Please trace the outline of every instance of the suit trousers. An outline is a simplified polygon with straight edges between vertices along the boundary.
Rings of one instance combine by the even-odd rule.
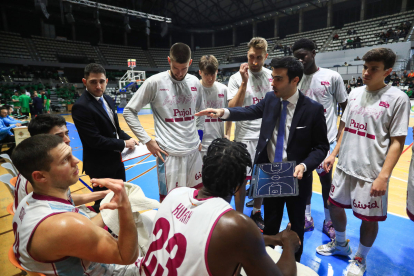
[[[108,174],[104,169],[98,173],[89,174],[90,178],[103,178],[122,179],[125,183],[126,179],[126,176],[124,164],[125,163],[121,162],[118,165],[118,169],[114,175],[108,175]],[[99,209],[102,199],[95,201],[95,203],[92,207],[94,208],[95,212],[99,213],[100,211]],[[107,190],[107,188],[105,187],[93,187],[94,192],[99,191]]]
[[[263,233],[267,235],[274,235],[278,233],[280,228],[284,210],[284,205],[286,204],[288,215],[291,225],[291,229],[297,233],[301,241],[301,245],[295,256],[296,261],[299,262],[303,251],[303,245],[305,218],[306,201],[312,192],[312,184],[313,178],[311,173],[309,176],[298,181],[299,191],[299,196],[264,198],[264,221],[265,227]]]

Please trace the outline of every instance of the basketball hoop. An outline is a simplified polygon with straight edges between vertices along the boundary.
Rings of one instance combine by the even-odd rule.
[[[133,71],[133,68],[137,67],[136,66],[136,59],[128,59],[128,67],[130,67]]]

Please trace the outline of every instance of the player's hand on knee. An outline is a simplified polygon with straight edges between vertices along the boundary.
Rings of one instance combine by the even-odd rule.
[[[301,244],[299,237],[295,231],[291,230],[291,225],[290,222],[285,230],[281,232],[282,234],[282,239],[281,237],[282,243],[282,247],[289,246],[291,246],[294,250],[296,253],[299,249]]]
[[[101,179],[91,179],[91,182],[94,187],[105,187],[114,192],[114,195],[110,202],[108,203],[101,204],[100,209],[101,210],[105,209],[109,209],[113,210],[115,209],[119,209],[126,206],[129,206],[129,201],[124,186],[124,181],[120,179],[116,179],[105,178]]]
[[[328,174],[331,169],[335,161],[335,157],[331,155],[330,155],[324,160],[323,169],[325,170]]]
[[[168,153],[160,148],[158,144],[155,140],[151,139],[150,141],[146,143],[147,148],[151,153],[154,156],[159,158],[164,162],[165,162],[164,158],[163,158],[161,153],[164,153],[167,157],[168,155]]]
[[[371,189],[370,193],[371,197],[374,197],[381,196],[385,195],[387,189],[388,183],[387,179],[384,179],[380,177],[377,177],[373,183]]]
[[[305,168],[302,164],[300,164],[296,166],[295,169],[293,176],[296,178],[300,179],[299,180],[303,178],[303,176]]]
[[[224,114],[224,109],[219,109],[207,108],[195,114],[195,116],[207,116],[213,118],[218,118],[223,116]]]

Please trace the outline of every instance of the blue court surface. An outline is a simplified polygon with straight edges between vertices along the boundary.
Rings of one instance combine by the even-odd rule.
[[[409,219],[392,214],[388,214],[387,221],[379,223],[379,231],[377,239],[367,258],[367,267],[366,276],[385,276],[398,275],[403,276],[414,275],[414,224]],[[305,233],[304,244],[304,251],[302,257],[301,263],[312,268],[320,275],[342,275],[348,263],[349,258],[342,257],[324,256],[317,254],[315,250],[317,246],[329,242],[329,238],[322,232],[322,226],[324,219],[322,196],[314,191],[312,199],[312,215],[315,225],[315,231]],[[136,159],[125,162],[127,181],[140,186],[143,190],[146,196],[158,200],[159,200],[155,157],[148,155]],[[347,210],[347,216],[348,220],[347,229],[347,238],[349,239],[353,254],[357,251],[359,243],[359,229],[361,221],[354,216],[351,210]],[[72,123],[68,123],[68,127],[71,139],[71,146],[76,157],[82,160],[82,145],[75,127]],[[286,210],[285,211],[281,227],[284,229],[289,221]],[[406,145],[412,144],[412,128],[410,128],[407,137]],[[249,216],[253,208],[245,208],[244,213]],[[231,204],[234,208],[234,199]],[[250,199],[246,198],[246,202]]]

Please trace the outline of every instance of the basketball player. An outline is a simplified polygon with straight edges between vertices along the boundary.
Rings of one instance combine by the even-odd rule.
[[[111,202],[101,205],[100,209],[118,209],[120,228],[118,239],[113,238],[107,231],[102,228],[102,220],[99,215],[90,220],[87,214],[75,207],[68,196],[68,188],[77,182],[79,169],[77,167],[79,160],[73,156],[71,148],[59,136],[48,134],[39,134],[24,140],[16,148],[12,156],[13,162],[22,175],[33,184],[33,192],[26,196],[19,204],[13,219],[13,228],[15,239],[13,250],[17,260],[25,270],[51,275],[67,276],[72,275],[109,276],[138,275],[139,262],[138,257],[138,236],[129,201],[122,180],[104,179],[91,179],[92,185],[106,187],[114,192],[114,196]]]
[[[262,235],[255,224],[245,215],[232,209],[229,203],[232,195],[241,187],[246,175],[246,168],[251,167],[252,162],[245,144],[238,142],[232,142],[226,139],[220,138],[213,141],[209,147],[204,160],[202,179],[204,186],[199,190],[183,187],[172,190],[162,203],[156,215],[153,233],[150,246],[141,266],[141,275],[154,275],[156,269],[156,275],[240,275],[237,271],[240,264],[248,275],[296,275],[296,266],[294,254],[299,247],[300,242],[296,233],[289,228],[275,236]],[[277,266],[266,252],[265,245],[283,245],[283,252]]]
[[[406,209],[408,217],[413,221],[414,221],[414,146],[412,149],[413,151],[411,160],[410,165],[408,181],[407,186],[407,207]]]
[[[324,107],[326,122],[328,129],[328,140],[330,144],[330,149],[328,157],[336,146],[338,134],[342,131],[345,123],[341,121],[338,132],[337,125],[337,104],[339,103],[342,109],[345,110],[347,103],[347,95],[343,80],[340,74],[334,71],[328,69],[317,67],[315,60],[317,46],[311,39],[302,38],[295,42],[292,48],[293,55],[303,63],[304,67],[304,74],[298,87],[305,95],[323,105]],[[322,194],[324,206],[325,220],[321,231],[333,240],[335,237],[335,233],[330,216],[328,205],[329,192],[332,181],[332,172],[326,173],[323,168],[323,163],[316,169],[322,186]],[[314,226],[313,218],[311,216],[311,200],[312,194],[311,192],[307,202],[305,213],[305,232],[314,230]]]
[[[249,106],[258,103],[264,98],[266,93],[272,90],[271,84],[272,80],[271,73],[273,72],[263,66],[268,55],[267,50],[267,43],[266,39],[259,37],[253,37],[248,45],[249,49],[247,53],[248,63],[243,63],[240,67],[240,71],[231,76],[228,85],[228,107]],[[253,162],[259,137],[261,123],[261,119],[250,121],[244,121],[236,122],[235,135],[235,140],[246,144]],[[262,231],[265,228],[261,212],[262,198],[254,199],[253,209],[251,217]],[[245,197],[245,187],[247,180],[251,180],[251,171],[249,171],[243,186],[238,191],[235,195],[235,204],[236,210],[243,213]]]
[[[387,216],[388,184],[393,169],[401,154],[407,134],[410,110],[410,102],[408,96],[400,90],[384,83],[384,79],[390,74],[396,59],[396,54],[389,48],[377,48],[369,51],[363,56],[364,64],[362,75],[365,86],[354,89],[349,96],[349,103],[341,119],[345,123],[345,127],[333,152],[326,158],[324,166],[327,173],[331,168],[339,151],[339,157],[330,192],[330,211],[336,235],[336,239],[327,244],[319,246],[316,250],[320,255],[348,255],[352,253],[349,243],[346,239],[346,225],[347,221],[344,208],[352,208],[354,215],[362,220],[360,231],[360,242],[358,250],[347,268],[346,275],[363,275],[366,268],[366,257],[376,238],[378,231],[378,221],[384,221]]]
[[[34,136],[40,134],[52,134],[61,137],[66,144],[70,146],[69,132],[66,126],[66,121],[62,116],[53,114],[41,114],[31,120],[28,126],[28,130],[31,136]],[[21,200],[26,196],[34,190],[30,182],[21,174],[19,174],[16,181],[15,195],[14,198],[13,211],[16,212],[17,207]],[[77,206],[91,202],[103,198],[110,191],[102,191],[94,193],[82,194],[71,194],[69,188],[68,193],[68,197],[72,200],[74,205]],[[32,160],[35,161],[36,159]]]
[[[219,65],[217,59],[212,55],[201,56],[199,64],[199,73],[201,77],[200,81],[202,86],[205,102],[205,108],[222,108],[227,107],[227,87],[223,84],[216,82],[216,79]],[[206,155],[208,147],[215,138],[225,138],[230,139],[231,127],[231,122],[224,123],[219,119],[206,118],[205,123],[202,142],[202,147],[200,152],[202,158]],[[224,130],[224,125],[226,129]]]
[[[152,76],[145,81],[126,106],[124,110],[124,117],[128,125],[139,140],[146,145],[148,149],[157,159],[157,168],[160,202],[164,199],[168,192],[179,185],[198,188],[202,186],[201,175],[202,162],[200,154],[202,134],[204,127],[204,117],[197,121],[197,127],[193,115],[204,108],[204,101],[200,82],[198,78],[187,73],[192,62],[190,49],[188,45],[181,43],[176,43],[171,47],[168,59],[170,70]],[[137,117],[137,113],[147,104],[150,104],[154,117],[154,124],[156,136],[155,141],[147,134]]]

